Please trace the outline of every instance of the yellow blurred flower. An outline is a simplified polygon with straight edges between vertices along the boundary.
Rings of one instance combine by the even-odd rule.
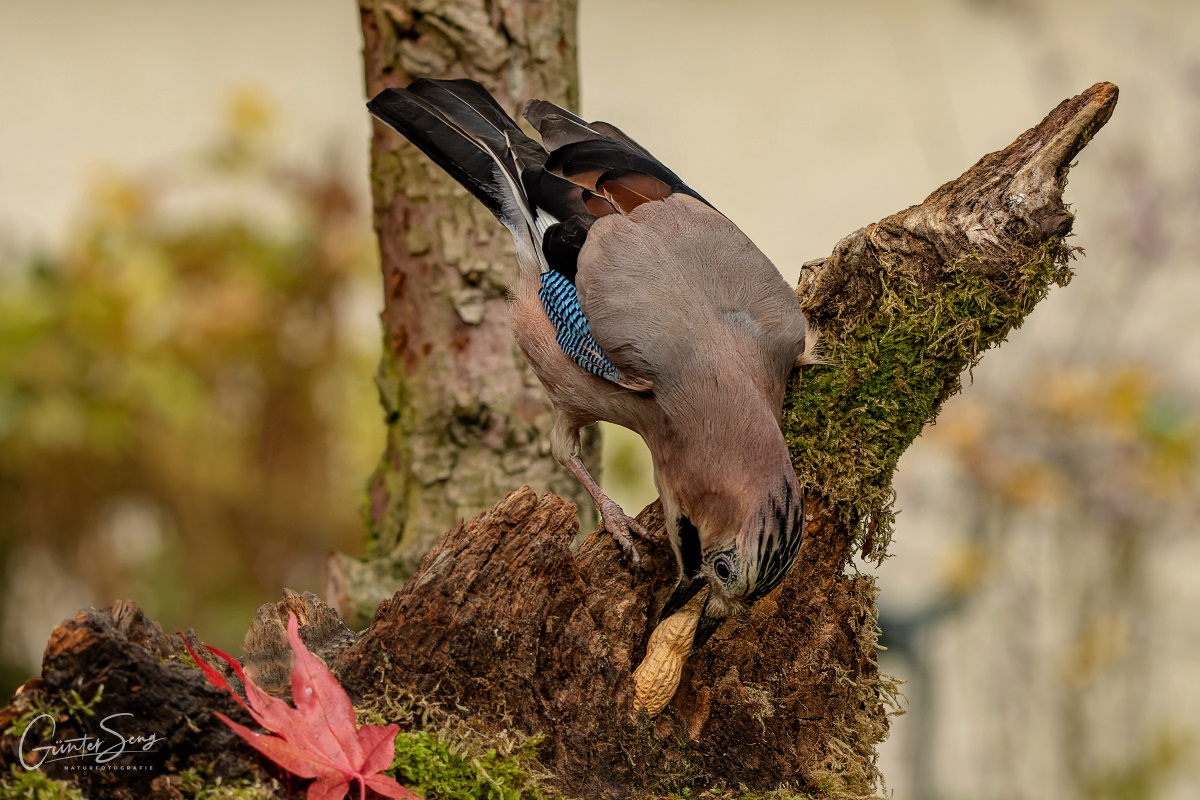
[[[150,206],[150,200],[148,188],[133,178],[105,167],[92,180],[88,191],[89,206],[96,218],[95,225],[101,228],[126,228],[144,218]]]
[[[239,86],[231,89],[225,101],[225,120],[229,130],[236,139],[251,140],[259,138],[268,132],[273,126],[275,118],[275,109],[264,91],[259,88],[251,86]]]

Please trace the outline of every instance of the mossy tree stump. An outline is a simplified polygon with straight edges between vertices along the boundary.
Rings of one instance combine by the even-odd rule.
[[[874,581],[844,571],[856,550],[881,559],[891,530],[891,478],[899,456],[937,413],[984,350],[1001,342],[1053,285],[1067,283],[1073,249],[1064,243],[1074,221],[1061,199],[1070,162],[1113,113],[1118,88],[1103,82],[1064,102],[1005,150],[988,155],[923,202],[845,237],[829,257],[808,263],[799,291],[805,308],[824,336],[824,364],[806,369],[789,387],[783,423],[807,500],[807,538],[794,570],[778,589],[741,617],[728,621],[690,661],[670,706],[654,720],[631,716],[633,671],[676,573],[656,504],[639,515],[650,531],[641,581],[633,578],[607,535],[593,535],[577,553],[570,548],[577,527],[573,505],[555,496],[517,490],[490,510],[446,533],[402,590],[379,607],[368,630],[350,635],[315,598],[292,596],[259,612],[244,655],[265,679],[272,675],[273,644],[289,609],[308,621],[306,641],[329,662],[358,703],[386,716],[392,697],[414,695],[470,721],[471,730],[501,735],[511,729],[539,737],[538,756],[554,788],[579,799],[624,798],[683,790],[788,791],[822,797],[867,797],[879,787],[874,748],[886,735],[896,687],[877,670]],[[130,658],[125,640],[120,647],[94,647],[100,657],[63,663],[60,652],[30,689],[51,705],[72,687],[94,687]],[[181,665],[143,659],[145,675],[164,674],[178,691],[203,691],[199,682],[180,679]],[[247,748],[211,755],[215,770],[232,772],[232,755],[257,765],[257,755]],[[217,721],[192,718],[181,742],[218,741],[205,731]],[[156,637],[159,661],[179,648],[173,640]],[[12,763],[13,737],[5,735],[0,768]],[[89,623],[90,638],[107,636],[110,626]],[[51,641],[83,646],[60,630]],[[16,717],[12,706],[0,713],[0,726]]]
[[[784,429],[807,497],[807,536],[797,565],[781,587],[740,618],[728,621],[692,659],[671,706],[658,719],[630,721],[631,670],[638,662],[675,573],[656,506],[640,516],[655,538],[643,582],[635,584],[605,535],[593,536],[578,554],[570,553],[574,515],[558,498],[518,491],[489,512],[449,532],[402,591],[379,608],[373,626],[335,662],[347,684],[366,694],[379,678],[466,707],[495,725],[508,724],[545,736],[543,761],[569,795],[593,799],[722,787],[868,795],[878,786],[874,746],[886,736],[896,686],[877,671],[874,581],[843,571],[856,549],[881,559],[891,530],[891,478],[898,458],[951,395],[986,348],[999,344],[1052,287],[1067,283],[1072,249],[1063,242],[1074,222],[1061,196],[1072,160],[1113,113],[1118,88],[1103,82],[1062,104],[1005,150],[988,155],[921,203],[845,237],[827,258],[807,263],[800,291],[805,310],[824,336],[823,364],[794,377],[785,402]]]

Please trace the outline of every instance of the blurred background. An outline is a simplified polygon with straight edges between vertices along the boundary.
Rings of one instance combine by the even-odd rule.
[[[842,235],[913,203],[1031,126],[1060,101],[1103,79],[1122,87],[1116,115],[1080,157],[1066,196],[1078,215],[1073,243],[1087,248],[1071,287],[1053,293],[1001,350],[986,356],[965,390],[902,459],[896,482],[900,514],[891,556],[882,566],[854,565],[879,578],[884,670],[905,680],[909,708],[882,749],[882,768],[899,800],[1050,798],[1173,800],[1200,796],[1200,313],[1200,4],[1185,1],[857,0],[836,3],[754,0],[581,0],[582,112],[617,122],[741,225],[791,280],[803,261],[827,254]],[[384,443],[372,376],[378,358],[380,293],[367,184],[369,122],[364,110],[356,7],[317,0],[213,0],[169,3],[6,0],[0,9],[0,693],[35,673],[51,627],[81,607],[131,597],[167,628],[195,627],[206,641],[236,651],[254,609],[287,588],[319,591],[320,563],[328,550],[361,553],[363,485]],[[605,483],[628,509],[654,498],[641,443],[620,433],[607,436]]]

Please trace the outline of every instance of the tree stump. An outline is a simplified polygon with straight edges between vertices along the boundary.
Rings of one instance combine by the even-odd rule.
[[[843,238],[830,257],[807,264],[801,301],[828,341],[824,365],[809,368],[789,388],[783,423],[807,497],[807,531],[799,559],[782,586],[742,616],[727,621],[688,664],[673,702],[655,719],[631,715],[631,676],[676,575],[657,504],[638,516],[649,531],[640,580],[635,580],[607,535],[595,534],[575,553],[570,547],[577,530],[574,505],[523,487],[480,515],[449,530],[400,591],[379,606],[369,629],[353,635],[314,597],[291,594],[261,611],[248,638],[246,660],[266,682],[280,674],[279,621],[295,610],[308,624],[306,642],[329,663],[357,703],[370,704],[387,691],[407,692],[472,719],[478,729],[540,735],[539,759],[563,794],[586,800],[721,789],[868,796],[878,789],[874,746],[886,736],[897,688],[877,670],[874,580],[844,572],[855,549],[882,558],[890,529],[890,479],[898,457],[959,385],[960,375],[1022,320],[1053,283],[1066,283],[1072,249],[1062,242],[1073,221],[1060,196],[1071,161],[1110,117],[1118,88],[1103,82],[1064,102],[1004,151],[990,154],[921,203]],[[163,770],[205,761],[215,774],[271,776],[251,750],[235,744],[210,711],[233,709],[198,673],[178,663],[179,645],[125,604],[106,612],[85,612],[53,633],[40,679],[26,686],[43,704],[63,707],[72,689],[84,696],[103,683],[103,696],[92,709],[98,717],[122,708],[159,727],[168,745],[156,758]],[[12,724],[31,708],[21,697],[1,713],[0,768],[18,763]],[[80,778],[93,797],[136,797],[145,777]],[[96,716],[66,715],[85,731]]]

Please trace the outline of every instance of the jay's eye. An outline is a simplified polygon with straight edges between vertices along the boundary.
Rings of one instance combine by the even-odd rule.
[[[723,555],[717,557],[714,564],[714,571],[716,575],[723,583],[728,582],[732,574],[732,567],[729,558]]]

